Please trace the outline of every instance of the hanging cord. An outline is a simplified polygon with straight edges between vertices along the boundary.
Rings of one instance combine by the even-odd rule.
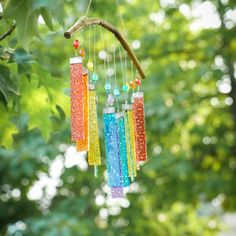
[[[81,44],[83,48],[84,46],[84,30],[82,28],[82,39],[81,42],[82,40]]]
[[[109,60],[108,47],[108,43],[107,34],[106,32],[105,37],[106,53],[107,56],[106,57],[107,61],[106,59],[107,63],[107,69],[106,74],[108,70],[109,72],[110,66]],[[112,87],[111,80],[111,76],[107,74],[108,82],[109,83],[111,87],[109,93],[109,95],[107,92],[108,98],[109,98],[110,97],[108,96],[113,97],[112,94]],[[108,99],[107,100],[107,107],[109,104]]]
[[[120,44],[119,47],[119,55],[121,64],[122,76],[123,85],[127,85],[126,83],[126,79],[125,77],[124,70],[123,59],[121,53]],[[123,92],[123,96],[126,104],[128,103],[128,92]]]
[[[125,78],[123,64],[123,59],[122,59],[120,45],[119,46],[119,55],[121,64],[122,76],[123,85],[124,85],[126,81]]]
[[[103,60],[104,69],[106,84],[108,80],[107,79],[107,72],[106,74],[107,70],[106,67],[106,63],[105,58],[106,60],[107,55],[105,47],[105,43],[102,29],[100,26],[100,30],[103,46],[103,50],[105,51],[106,55]]]
[[[90,0],[86,11],[85,18],[87,18],[90,8],[92,1],[93,0]]]
[[[94,72],[96,72],[96,58],[95,49],[96,35],[96,28],[94,24],[93,26],[93,59],[94,63],[93,61],[94,67]]]
[[[125,82],[127,82],[127,61],[126,56],[127,58],[126,52],[124,52],[125,56],[124,55],[125,59]]]
[[[90,46],[91,46],[90,43],[90,25],[89,27],[89,41],[88,39],[89,43],[88,42],[89,46],[88,44],[89,51],[89,61],[91,57]]]
[[[88,42],[89,46],[88,44],[89,52],[88,62],[92,61],[91,60],[91,27],[89,24],[89,30],[88,28],[89,32],[89,37]],[[92,71],[88,70],[89,77],[89,81],[90,83],[92,79],[91,76],[91,72]]]
[[[110,67],[109,58],[108,49],[108,45],[107,32],[105,35],[105,39],[106,51],[107,57],[106,55],[107,61],[107,66],[109,67],[107,67],[109,71]],[[110,77],[110,75],[107,75],[109,84],[111,84]],[[106,72],[107,74],[107,71]],[[110,92],[111,94],[111,91]]]
[[[118,11],[119,17],[120,17],[120,21],[121,21],[124,33],[124,34],[127,38],[127,34],[125,26],[122,15],[120,11],[120,7],[118,1],[119,0],[116,0],[116,3]]]
[[[115,89],[118,89],[117,79],[116,72],[116,49],[114,46],[114,70],[115,84]],[[115,95],[115,97],[118,113],[120,110],[119,109],[119,105],[118,96]]]

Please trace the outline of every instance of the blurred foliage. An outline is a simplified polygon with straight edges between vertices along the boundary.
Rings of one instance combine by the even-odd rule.
[[[236,211],[236,190],[235,186],[236,168],[236,86],[234,65],[236,52],[236,34],[235,25],[225,16],[235,8],[235,1],[212,1],[221,22],[218,28],[193,31],[189,28],[194,19],[185,17],[180,11],[180,7],[194,7],[195,1],[144,1],[138,0],[120,1],[120,11],[124,18],[127,36],[131,44],[137,40],[142,46],[135,51],[143,66],[147,75],[142,87],[145,91],[148,154],[149,162],[142,167],[136,182],[132,186],[133,191],[127,194],[127,199],[113,202],[107,196],[104,175],[105,166],[101,168],[98,179],[93,177],[93,172],[90,168],[86,171],[78,166],[63,166],[60,176],[56,176],[57,186],[41,186],[42,192],[37,199],[30,198],[30,191],[44,178],[49,185],[53,178],[50,171],[55,160],[66,162],[67,151],[70,145],[69,98],[68,94],[69,82],[69,57],[73,55],[72,43],[74,39],[65,40],[62,33],[85,13],[88,1],[7,0],[0,1],[3,8],[0,18],[0,35],[4,35],[15,23],[17,28],[0,42],[0,134],[0,235],[42,235],[49,236],[60,235],[64,236],[71,235],[177,235],[214,235],[222,229],[220,218],[224,211]],[[112,23],[122,30],[122,26],[114,1],[97,0],[92,3],[89,16],[101,17]],[[102,61],[98,59],[98,70],[101,78],[98,82],[100,129],[102,135],[101,110],[105,102],[103,87],[104,81],[104,73]],[[96,53],[103,49],[103,40],[97,29]],[[229,92],[220,92],[220,85],[226,82],[232,87]],[[104,34],[107,38],[110,49],[117,44],[111,35]],[[88,52],[88,28],[84,33],[84,44]],[[122,75],[119,63],[117,60],[119,83]],[[104,151],[102,147],[103,162],[105,162]],[[130,68],[127,75],[131,78]]]

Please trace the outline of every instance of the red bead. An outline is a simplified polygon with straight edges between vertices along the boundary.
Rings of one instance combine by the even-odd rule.
[[[137,86],[140,86],[141,84],[141,80],[137,79],[135,79],[135,82]]]
[[[73,45],[75,49],[79,48],[80,45],[78,40],[76,39],[73,44]]]

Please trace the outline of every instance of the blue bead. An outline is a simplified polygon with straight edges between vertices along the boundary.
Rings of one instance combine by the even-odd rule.
[[[129,91],[129,87],[127,85],[123,85],[122,88],[123,93],[124,92],[128,92]]]
[[[99,78],[98,74],[94,73],[92,75],[92,79],[95,83]]]
[[[111,89],[111,84],[107,83],[105,85],[105,89],[108,93]]]
[[[113,92],[113,93],[115,96],[119,96],[120,94],[120,92],[118,88],[115,88]]]

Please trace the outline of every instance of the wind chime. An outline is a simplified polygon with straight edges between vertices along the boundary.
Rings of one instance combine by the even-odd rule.
[[[75,52],[75,56],[70,59],[70,69],[71,77],[70,81],[71,113],[71,141],[76,143],[76,147],[77,151],[86,151],[88,154],[88,164],[94,167],[94,175],[98,176],[98,166],[102,163],[100,151],[100,144],[98,132],[97,101],[96,87],[99,77],[104,78],[104,88],[106,96],[106,102],[103,111],[103,119],[106,159],[108,185],[111,189],[111,194],[113,198],[118,198],[123,196],[123,189],[130,186],[130,183],[134,181],[141,164],[139,163],[147,161],[145,124],[144,101],[144,94],[141,90],[141,78],[144,79],[145,75],[135,55],[127,43],[124,37],[115,27],[101,19],[89,18],[82,18],[73,25],[64,35],[66,38],[70,38],[72,34],[88,26],[89,28],[89,55],[87,56],[84,49],[77,38],[73,44]],[[113,75],[108,75],[107,71],[112,63],[109,57],[107,46],[107,40],[104,40],[102,29],[101,32],[103,46],[107,56],[103,58],[104,69],[104,73],[98,76],[95,53],[96,33],[95,25],[99,25],[112,32],[119,41],[125,50],[123,62],[121,49],[119,45],[117,52],[113,49]],[[119,55],[122,74],[122,86],[119,88],[117,81],[116,58],[117,53]],[[90,46],[90,25],[94,26],[93,34],[94,38],[93,53],[93,60],[91,59]],[[131,80],[128,82],[127,63],[127,53],[131,60],[132,73]],[[134,77],[133,72],[133,64],[140,75]],[[119,105],[121,95],[123,95],[123,105]]]

